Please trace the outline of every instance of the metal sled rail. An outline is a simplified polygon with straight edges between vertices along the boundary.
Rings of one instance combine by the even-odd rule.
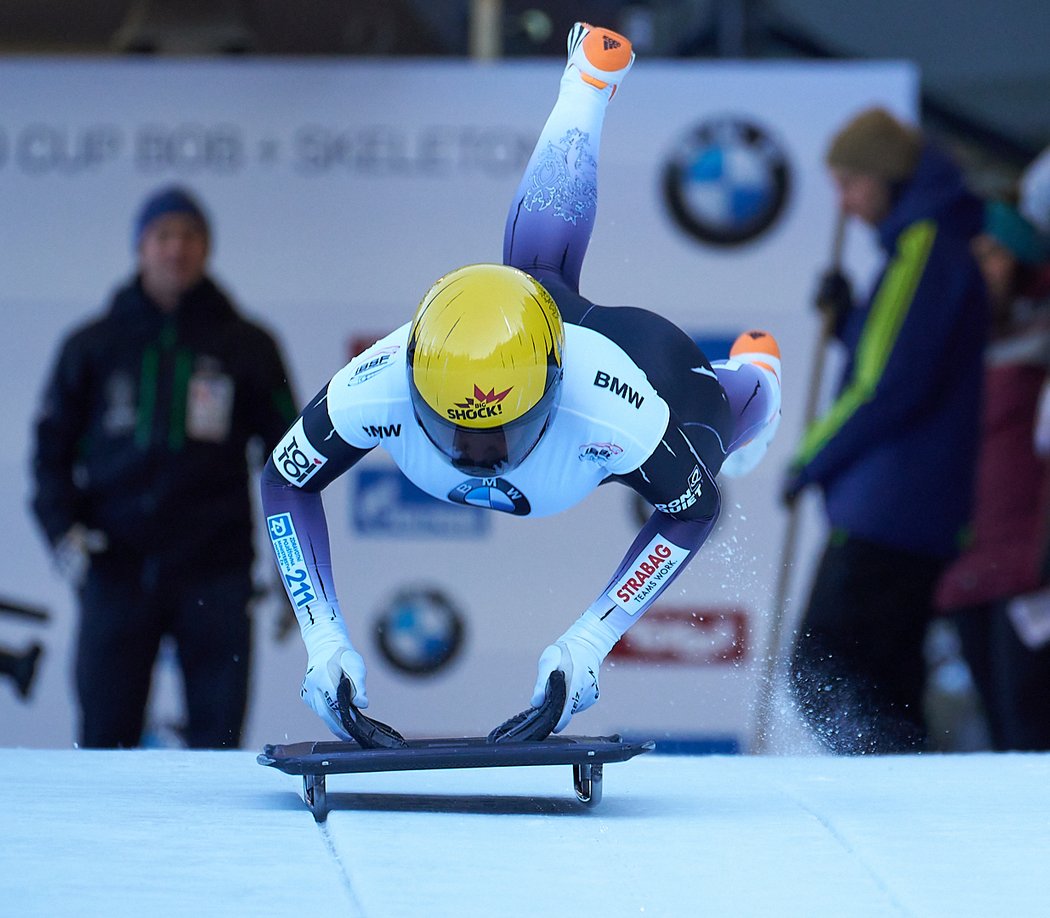
[[[602,799],[603,764],[621,762],[656,748],[653,741],[627,742],[615,735],[607,737],[568,736],[547,738],[543,741],[492,743],[481,737],[409,740],[404,748],[362,748],[355,743],[339,742],[304,742],[282,745],[266,745],[256,759],[260,764],[273,767],[288,774],[304,776],[304,800],[316,819],[323,822],[328,812],[325,779],[327,775],[370,772],[554,765],[573,765],[573,788],[579,802],[592,807]]]

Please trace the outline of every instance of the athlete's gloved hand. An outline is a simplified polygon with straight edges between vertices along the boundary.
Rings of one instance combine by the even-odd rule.
[[[840,271],[836,269],[831,269],[823,275],[820,282],[815,300],[817,308],[827,321],[832,323],[832,327],[837,327],[842,321],[846,313],[852,308],[853,302],[852,288],[849,279]]]
[[[57,568],[62,577],[74,587],[79,588],[83,583],[90,565],[92,555],[105,551],[109,545],[105,532],[89,529],[82,524],[76,522],[55,544],[53,556]]]
[[[345,740],[352,740],[351,736],[343,726],[338,697],[338,688],[341,680],[346,676],[353,687],[352,703],[360,708],[366,708],[368,703],[365,686],[365,666],[363,658],[354,650],[347,637],[343,640],[335,637],[329,641],[319,644],[317,648],[309,653],[306,673],[300,690],[301,698],[326,724],[334,734]]]
[[[351,681],[354,690],[349,700],[360,709],[368,706],[365,682],[365,663],[350,641],[338,604],[317,602],[295,611],[308,655],[307,670],[300,690],[301,698],[328,726],[335,735],[347,740],[352,738],[343,725],[339,707],[338,688],[344,675]]]
[[[531,702],[534,707],[542,705],[545,699],[549,677],[556,670],[565,674],[566,696],[562,712],[553,729],[555,733],[561,732],[568,724],[572,716],[592,706],[599,698],[599,671],[601,664],[620,636],[612,627],[590,612],[585,612],[570,628],[541,654],[538,665],[538,673]]]

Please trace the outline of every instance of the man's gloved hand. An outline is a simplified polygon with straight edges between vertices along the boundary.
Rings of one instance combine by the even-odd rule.
[[[338,628],[332,626],[324,636],[311,635],[312,640],[307,640],[308,658],[307,668],[300,693],[303,700],[326,724],[335,735],[345,740],[354,739],[344,727],[340,712],[338,688],[345,673],[353,687],[351,702],[359,708],[366,708],[368,704],[365,683],[365,662],[352,646],[340,620]]]
[[[53,555],[56,566],[62,577],[74,587],[79,588],[83,583],[91,562],[91,555],[105,551],[109,545],[105,532],[89,529],[82,524],[76,523],[63,535],[55,545]]]
[[[585,612],[565,633],[543,651],[538,662],[538,673],[531,702],[534,707],[542,705],[545,699],[549,676],[556,670],[564,673],[567,692],[563,710],[554,728],[554,732],[561,732],[568,724],[572,716],[592,706],[599,698],[599,671],[601,664],[620,636],[612,627],[590,612]]]
[[[853,296],[852,289],[849,279],[840,271],[835,268],[826,272],[822,277],[820,281],[815,301],[817,307],[826,320],[833,323],[833,327],[837,327],[845,315],[853,307]]]

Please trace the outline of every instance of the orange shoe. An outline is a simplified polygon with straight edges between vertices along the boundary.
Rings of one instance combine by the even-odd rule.
[[[635,57],[630,40],[624,36],[605,28],[593,26],[587,23],[577,22],[569,32],[567,43],[568,55],[567,72],[575,68],[583,81],[601,91],[609,89],[609,99],[614,95],[619,84],[632,65]]]
[[[730,358],[743,363],[753,363],[773,373],[779,382],[781,378],[781,356],[779,347],[775,339],[770,333],[760,330],[749,330],[739,335],[730,350]]]

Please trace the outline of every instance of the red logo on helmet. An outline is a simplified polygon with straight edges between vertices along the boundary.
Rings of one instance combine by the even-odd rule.
[[[500,403],[509,393],[513,387],[510,387],[502,392],[498,393],[492,388],[486,393],[475,383],[473,398],[468,397],[464,403],[456,403],[459,408],[470,408],[476,405],[494,405]]]

